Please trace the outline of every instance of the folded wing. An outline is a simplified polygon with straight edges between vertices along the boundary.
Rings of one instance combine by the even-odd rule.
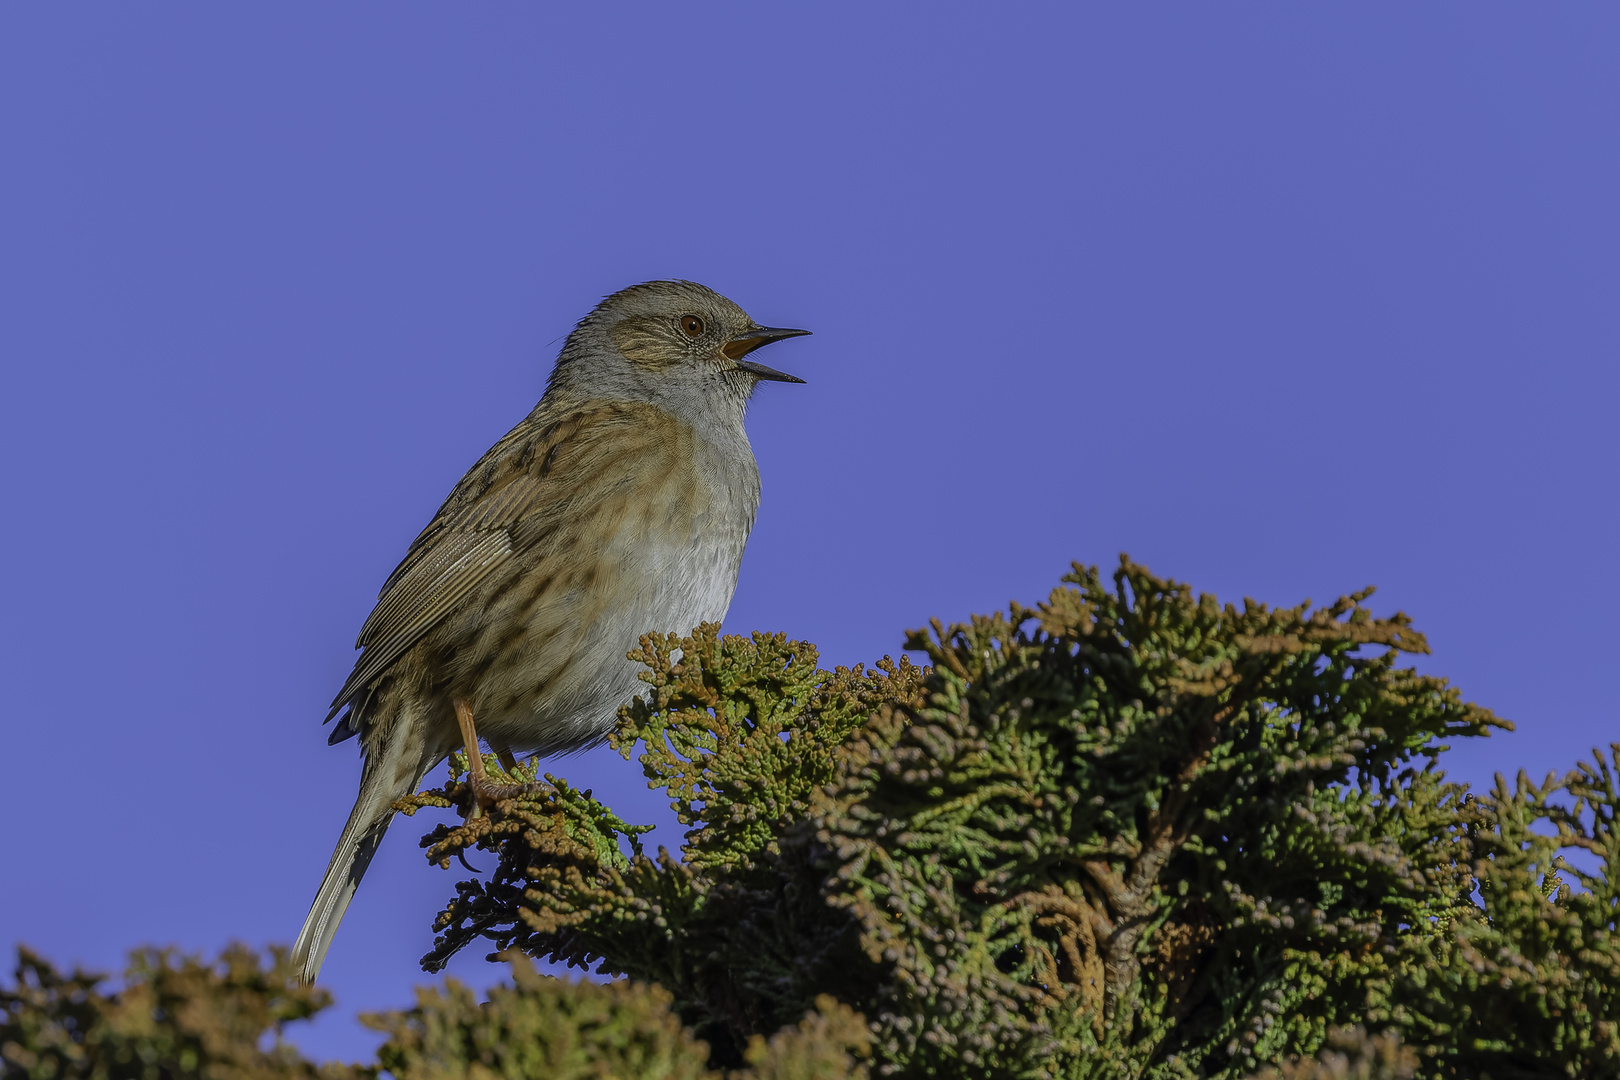
[[[520,472],[464,508],[426,530],[385,586],[379,601],[361,629],[356,646],[365,650],[332,704],[327,720],[363,698],[369,686],[447,615],[461,601],[514,555],[514,542],[511,527],[544,504],[547,486],[542,477]],[[354,723],[346,723],[333,733],[333,742],[357,733]]]

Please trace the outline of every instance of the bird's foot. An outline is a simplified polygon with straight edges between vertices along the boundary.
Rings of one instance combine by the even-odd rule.
[[[481,752],[470,703],[458,699],[453,703],[463,739],[468,774],[467,781],[470,798],[466,811],[467,820],[479,817],[500,802],[545,791],[545,786],[534,782],[502,783],[489,779],[487,764]],[[508,776],[518,773],[519,766],[510,748],[503,744],[491,743],[501,768]]]
[[[468,784],[476,807],[482,810],[490,809],[500,802],[542,792],[545,786],[535,783],[499,783],[489,778],[486,774],[481,773],[469,777]]]

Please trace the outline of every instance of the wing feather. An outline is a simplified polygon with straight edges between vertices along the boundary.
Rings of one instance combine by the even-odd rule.
[[[451,611],[456,604],[473,591],[513,555],[514,542],[509,528],[543,503],[545,484],[529,474],[517,474],[508,482],[455,513],[437,527],[427,530],[389,581],[358,636],[357,645],[365,650],[332,704],[328,719],[337,714]]]
[[[493,531],[509,537],[506,527],[533,511],[542,500],[543,485],[532,477],[522,475],[465,509],[430,535],[389,580],[377,604],[361,628],[355,646],[359,648],[372,645],[397,631],[399,617],[418,605],[423,596],[434,591],[447,577],[466,570],[460,564],[472,546]]]
[[[356,694],[391,665],[452,609],[453,605],[482,583],[513,551],[511,539],[504,528],[482,533],[454,533],[442,540],[431,556],[416,563],[389,594],[389,610],[373,625],[371,635],[364,641],[364,653],[333,703],[329,717],[336,714]]]
[[[669,450],[677,422],[653,407],[601,402],[543,419],[535,414],[503,438],[466,474],[384,584],[376,606],[362,627],[355,646],[364,650],[331,707],[327,720],[364,699],[368,688],[467,597],[509,561],[551,530],[543,526],[558,515],[582,512],[579,491],[565,492],[549,473],[560,453],[559,470],[599,500],[611,496],[630,480],[630,463]],[[348,727],[359,727],[352,715]]]

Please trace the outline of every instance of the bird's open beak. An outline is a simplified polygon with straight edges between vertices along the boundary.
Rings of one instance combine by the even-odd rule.
[[[762,364],[743,359],[751,352],[770,343],[792,337],[810,335],[810,330],[758,327],[731,339],[721,350],[725,356],[735,362],[738,369],[749,373],[762,380],[803,383],[803,380]]]

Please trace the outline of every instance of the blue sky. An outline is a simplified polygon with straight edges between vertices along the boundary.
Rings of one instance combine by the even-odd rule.
[[[1422,663],[1520,728],[1451,755],[1453,775],[1483,783],[1497,770],[1558,770],[1620,735],[1613,695],[1620,582],[1615,559],[1620,321],[1620,13],[1603,5],[592,5],[9,5],[0,10],[0,461],[9,511],[0,554],[9,570],[0,651],[11,830],[0,893],[0,928],[57,958],[109,968],[140,941],[204,949],[293,938],[355,791],[354,744],[328,749],[320,723],[380,583],[465,467],[533,405],[562,336],[603,294],[649,277],[691,277],[728,294],[764,324],[810,327],[816,336],[774,347],[770,360],[809,383],[762,388],[749,419],[766,493],[727,628],[785,630],[845,664],[897,651],[907,627],[1044,596],[1072,559],[1111,565],[1121,552],[1224,598],[1290,603],[1378,584],[1377,609],[1408,611],[1435,649]],[[404,1004],[452,876],[426,866],[402,820],[367,878],[324,971],[340,1006],[302,1040],[318,1053],[364,1054],[353,1011]],[[598,753],[548,766],[594,789],[633,820],[670,821],[632,766]],[[482,983],[486,965],[466,956],[456,969]]]

